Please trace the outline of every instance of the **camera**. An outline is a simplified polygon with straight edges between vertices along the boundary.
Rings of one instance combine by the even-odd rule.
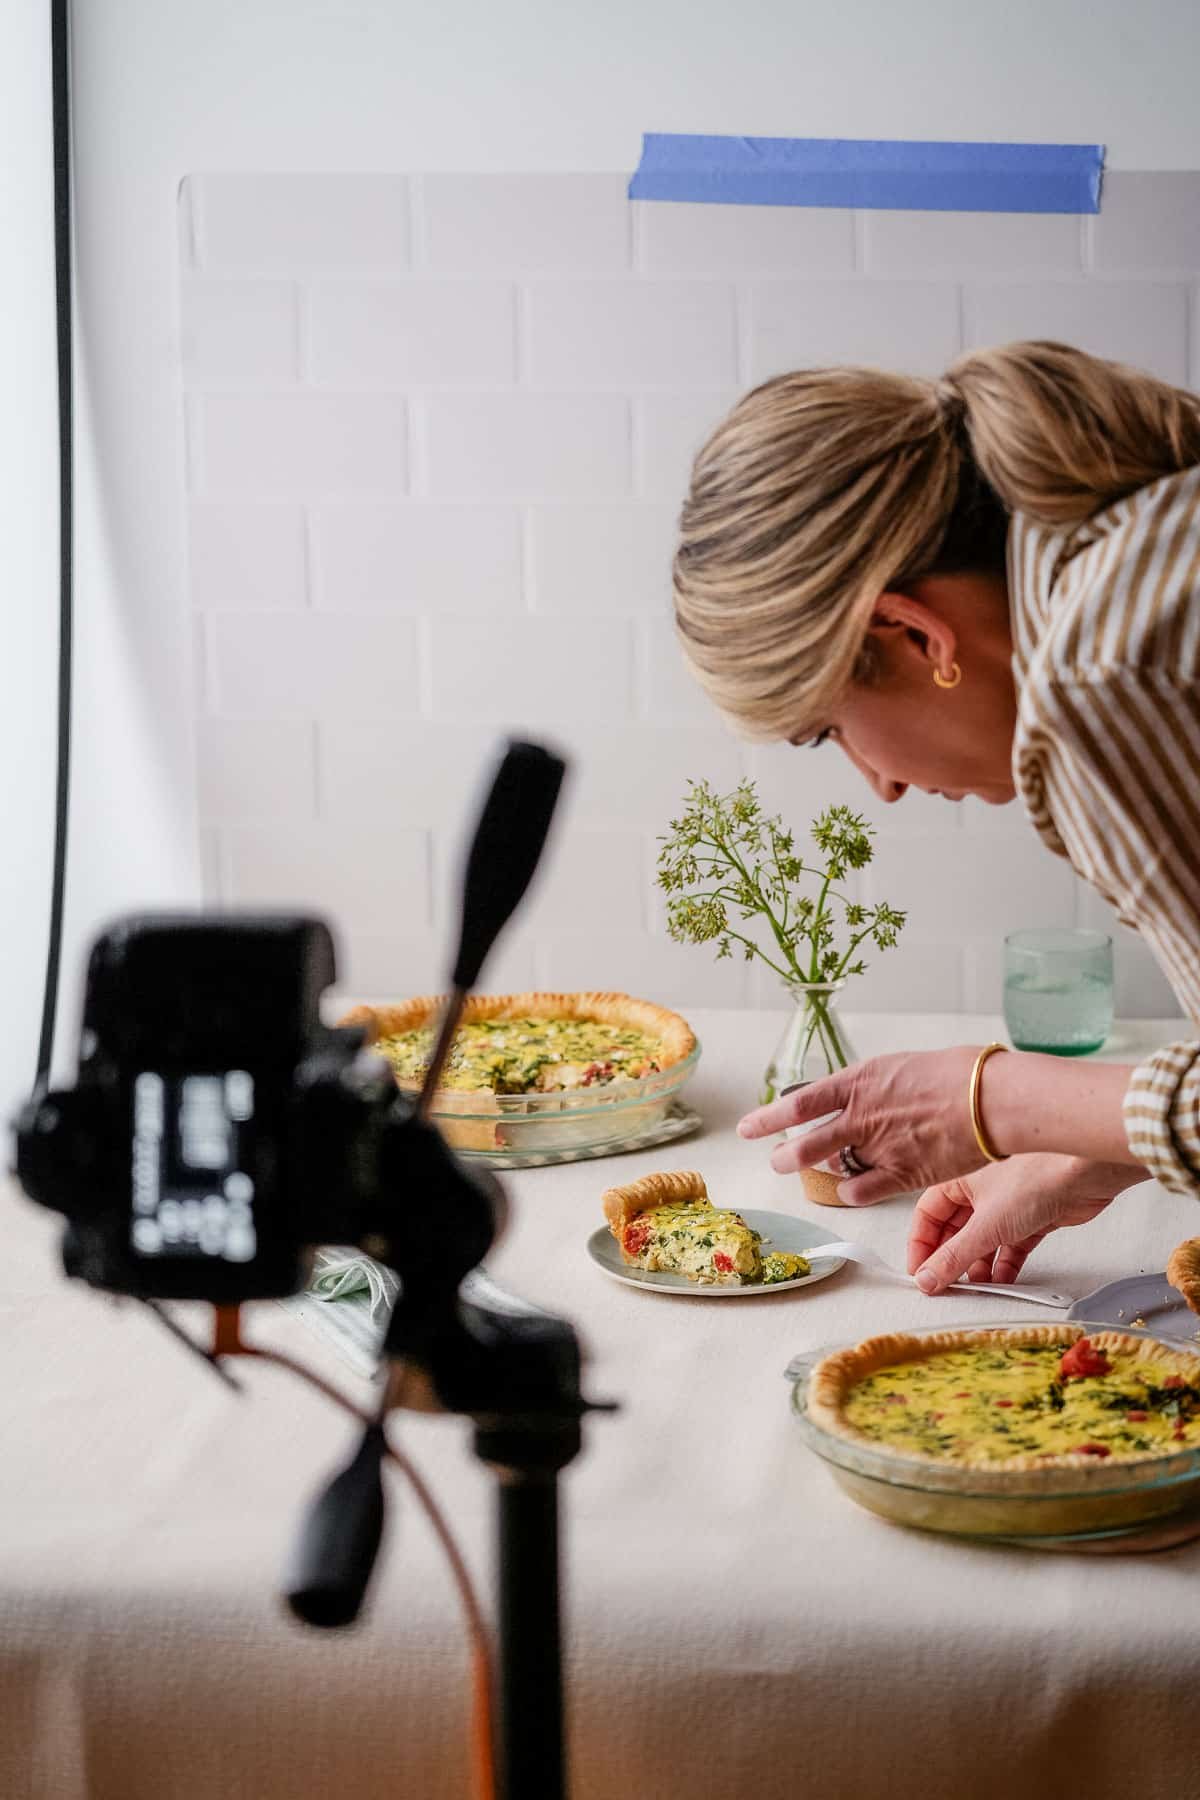
[[[17,1124],[17,1174],[29,1196],[67,1216],[62,1255],[67,1272],[101,1288],[146,1299],[201,1299],[224,1305],[290,1294],[305,1283],[313,1246],[330,1241],[364,1245],[392,1264],[403,1259],[405,1201],[415,1192],[454,1191],[453,1231],[441,1247],[462,1276],[486,1251],[502,1218],[500,1189],[462,1167],[396,1088],[386,1062],[364,1050],[361,1031],[323,1025],[318,1000],[336,974],[332,937],[323,920],[302,916],[158,915],[125,919],[102,933],[89,954],[76,1087],[34,1095]]]

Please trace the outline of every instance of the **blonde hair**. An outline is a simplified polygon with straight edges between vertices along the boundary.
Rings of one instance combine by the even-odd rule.
[[[861,368],[806,369],[778,377],[749,392],[715,430],[695,459],[673,571],[677,629],[687,662],[718,707],[750,737],[774,739],[813,729],[848,684],[873,672],[867,626],[879,594],[940,570],[1003,569],[1008,515],[1017,510],[1057,527],[1070,527],[1153,480],[1200,462],[1200,400],[1138,371],[1054,342],[1026,342],[967,354],[936,382]]]

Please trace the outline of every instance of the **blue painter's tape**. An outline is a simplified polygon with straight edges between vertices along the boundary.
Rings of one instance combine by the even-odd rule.
[[[850,208],[1059,213],[1098,213],[1104,146],[761,138],[649,133],[644,136],[642,159],[628,186],[633,199]]]

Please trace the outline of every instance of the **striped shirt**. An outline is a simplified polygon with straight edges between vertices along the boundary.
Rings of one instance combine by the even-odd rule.
[[[1009,536],[1009,584],[1019,702],[1012,767],[1019,796],[1042,839],[1106,898],[1151,947],[1190,1019],[1200,1023],[1200,466],[1144,487],[1066,532],[1015,514]],[[1173,1044],[1137,1067],[1126,1094],[1123,1119],[1132,1152],[1167,1187],[1200,1195],[1200,1041]]]

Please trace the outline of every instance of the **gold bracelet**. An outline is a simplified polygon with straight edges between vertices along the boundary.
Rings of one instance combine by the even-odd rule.
[[[983,1067],[990,1056],[998,1051],[1007,1051],[1008,1045],[998,1041],[990,1044],[981,1050],[975,1061],[969,1084],[969,1104],[972,1126],[978,1147],[987,1161],[996,1162],[1007,1159],[1008,1153],[998,1154],[991,1149],[985,1137],[979,1111],[979,1092]]]

